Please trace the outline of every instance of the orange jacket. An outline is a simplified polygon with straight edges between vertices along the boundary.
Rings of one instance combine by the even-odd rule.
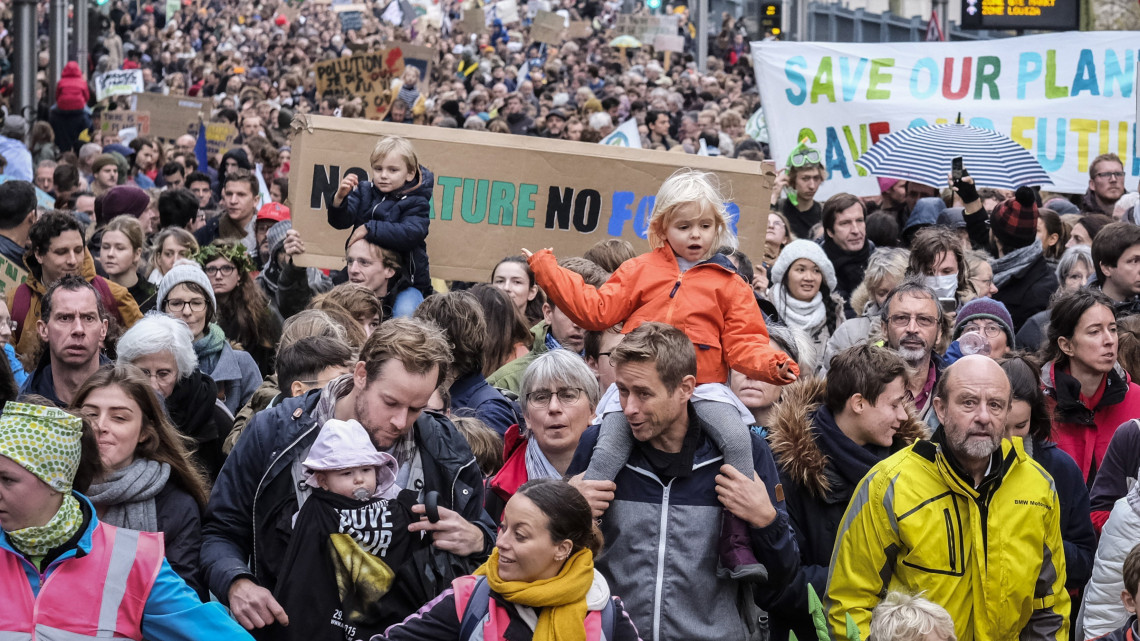
[[[578,274],[558,266],[551,250],[538,251],[528,261],[539,285],[557,308],[583,329],[600,331],[624,321],[623,333],[628,333],[645,322],[663,322],[681,329],[697,347],[697,384],[727,382],[729,367],[751,378],[775,384],[787,384],[779,377],[778,369],[789,357],[771,346],[767,329],[751,288],[737,274],[725,257],[717,255],[682,273],[670,247],[665,245],[651,252],[626,261],[600,289],[588,286]],[[798,367],[793,364],[790,371],[798,376]]]

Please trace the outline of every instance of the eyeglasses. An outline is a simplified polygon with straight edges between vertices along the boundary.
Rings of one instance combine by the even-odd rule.
[[[1125,172],[1100,172],[1095,174],[1095,177],[1099,179],[1122,180],[1125,176]]]
[[[789,164],[793,167],[799,168],[809,164],[820,164],[820,157],[819,152],[813,149],[805,147],[798,147],[789,158]]]
[[[208,276],[212,277],[220,272],[223,276],[227,276],[231,275],[235,272],[236,268],[235,266],[227,264],[228,265],[212,266],[206,267],[204,270]]]
[[[204,310],[206,306],[206,299],[197,299],[187,300],[171,299],[166,301],[165,306],[168,311],[178,313],[183,312],[186,306],[189,306],[192,312],[200,312]]]
[[[13,320],[9,320],[7,321],[0,321],[0,327],[7,327],[11,332],[15,332],[18,328],[18,322]]]
[[[531,406],[542,408],[547,407],[554,396],[557,396],[559,403],[565,405],[572,405],[578,402],[584,389],[578,388],[561,388],[554,392],[547,390],[543,390],[532,392],[527,395],[527,401]]]
[[[969,279],[977,286],[976,289],[981,290],[988,290],[994,281],[992,277],[988,279],[973,278]]]
[[[999,325],[981,325],[970,323],[963,327],[963,333],[975,332],[984,334],[987,338],[994,338],[1001,334],[1004,330]]]
[[[913,319],[920,328],[927,329],[935,327],[938,319],[932,316],[921,314],[916,315],[900,314],[895,314],[888,318],[890,325],[896,328],[904,328],[910,325]]]

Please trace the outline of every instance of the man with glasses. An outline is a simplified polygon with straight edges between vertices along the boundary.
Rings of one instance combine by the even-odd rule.
[[[76,391],[102,364],[111,362],[101,354],[102,343],[107,334],[108,322],[105,310],[98,294],[92,285],[79,276],[67,275],[49,287],[43,298],[40,320],[37,321],[35,329],[46,348],[49,358],[42,360],[40,366],[31,373],[21,388],[21,394],[38,394],[63,407],[69,405]]]
[[[1116,154],[1108,153],[1096,157],[1090,164],[1088,189],[1082,201],[1081,208],[1081,213],[1098,213],[1113,216],[1115,203],[1126,193],[1125,180],[1126,176],[1121,159]]]
[[[981,297],[967,302],[958,312],[953,335],[956,340],[961,339],[964,334],[973,333],[983,337],[989,346],[988,355],[997,361],[1016,348],[1012,319],[1004,304],[987,297]]]
[[[887,346],[898,353],[911,368],[906,387],[910,398],[914,403],[919,419],[926,422],[931,413],[933,392],[943,366],[943,360],[934,350],[942,334],[944,317],[935,292],[921,282],[910,280],[900,285],[889,294],[882,308],[883,325],[886,330]]]
[[[572,480],[590,503],[596,517],[600,517],[607,548],[595,562],[615,594],[620,594],[642,638],[651,641],[674,639],[748,639],[756,618],[736,579],[717,568],[718,549],[727,542],[721,539],[720,525],[725,509],[748,524],[746,544],[767,571],[763,586],[785,586],[797,568],[799,558],[774,461],[764,439],[757,434],[750,435],[755,474],[751,479],[724,462],[690,400],[695,387],[696,355],[693,343],[679,329],[660,323],[646,323],[631,332],[611,351],[622,408],[636,439],[627,463],[614,481],[585,481],[578,475]],[[567,474],[576,475],[586,470],[598,439],[599,425],[584,431]]]
[[[779,206],[780,210],[788,220],[792,231],[797,238],[810,239],[812,227],[822,222],[822,206],[815,201],[815,196],[826,177],[821,154],[802,143],[789,156],[786,168],[777,178],[776,187],[773,191],[773,206],[777,205],[775,199],[780,198]]]

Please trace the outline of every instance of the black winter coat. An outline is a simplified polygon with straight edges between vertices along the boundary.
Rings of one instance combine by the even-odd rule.
[[[390,194],[384,194],[369,181],[362,182],[346,197],[338,208],[329,203],[328,220],[334,229],[353,229],[361,225],[367,226],[367,241],[400,254],[403,263],[401,272],[410,278],[411,284],[427,296],[432,293],[426,245],[431,212],[430,203],[434,186],[434,176],[429,169],[420,166],[421,180]]]
[[[204,520],[201,559],[203,576],[209,589],[225,603],[231,583],[238,578],[250,578],[272,592],[290,539],[293,516],[299,509],[291,468],[301,462],[320,431],[312,415],[323,389],[315,389],[300,397],[294,397],[254,415],[225,464],[213,488]],[[484,531],[484,553],[466,558],[453,557],[453,565],[472,571],[482,562],[493,547],[495,526],[483,508],[483,476],[465,440],[445,416],[424,412],[413,427],[422,461],[425,491],[439,491],[441,506],[454,510]]]
[[[1043,255],[1039,255],[1023,274],[1015,277],[1001,286],[993,298],[1005,305],[1013,320],[1015,332],[1019,331],[1030,317],[1039,312],[1047,309],[1050,298],[1059,286],[1055,270],[1048,263]]]
[[[1097,539],[1091,518],[1089,493],[1082,472],[1073,459],[1054,442],[1025,439],[1024,444],[1027,453],[1049,473],[1054,480],[1061,508],[1061,530],[1066,566],[1066,587],[1070,590],[1082,590],[1091,577],[1097,545]]]
[[[165,552],[166,558],[174,571],[201,597],[206,597],[207,593],[201,581],[200,571],[201,527],[201,512],[198,504],[191,495],[170,480],[155,497],[155,502],[158,530],[164,534]]]
[[[912,417],[896,432],[892,447],[858,446],[840,431],[831,412],[822,403],[826,386],[822,379],[808,378],[787,387],[774,413],[775,417],[768,436],[777,465],[789,515],[799,548],[801,564],[797,573],[786,585],[770,589],[760,586],[757,592],[757,603],[769,612],[771,639],[787,639],[789,631],[794,631],[799,639],[816,639],[808,605],[807,585],[812,585],[821,600],[825,596],[830,562],[840,523],[851,499],[860,482],[874,464],[916,440],[927,437],[925,427]]]

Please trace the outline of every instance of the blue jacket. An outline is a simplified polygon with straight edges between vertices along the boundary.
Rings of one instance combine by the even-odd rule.
[[[453,411],[463,410],[474,411],[474,416],[503,437],[511,426],[521,423],[520,414],[514,404],[488,383],[480,372],[473,372],[457,379],[450,388]],[[462,411],[455,415],[463,415]]]
[[[207,587],[225,603],[230,585],[240,577],[252,578],[265,588],[273,591],[292,528],[292,518],[299,508],[292,468],[300,465],[320,430],[312,415],[323,389],[316,389],[255,414],[227,459],[212,491],[203,522],[203,541],[200,562]],[[483,508],[483,476],[466,442],[453,425],[442,416],[424,412],[415,422],[416,440],[422,458],[425,490],[439,490],[441,506],[458,512],[485,532],[485,554],[456,560],[457,565],[469,565],[469,573],[493,548],[495,526]]]
[[[165,559],[146,602],[141,627],[145,638],[155,641],[179,640],[194,641],[205,639],[226,639],[233,640],[252,639],[249,634],[228,615],[218,604],[202,602],[190,587],[173,570]],[[93,534],[99,522],[93,505],[84,495],[73,492],[82,504],[84,515],[90,519],[76,547],[51,562],[42,577],[30,563],[24,563],[25,573],[34,593],[38,595],[41,586],[60,565],[77,556],[80,551],[85,555],[91,551]],[[12,546],[4,532],[0,529],[0,551],[21,556]]]
[[[365,225],[368,233],[366,239],[370,242],[400,254],[402,261],[402,276],[427,296],[432,293],[426,244],[431,213],[430,201],[434,184],[434,176],[429,169],[420,166],[421,179],[417,184],[410,181],[401,190],[385,195],[369,181],[362,182],[346,197],[338,208],[329,203],[328,222],[334,229],[347,229]]]
[[[740,582],[717,576],[722,505],[718,499],[715,480],[724,457],[703,428],[696,447],[691,476],[662,479],[655,473],[637,444],[616,479],[615,497],[601,522],[606,546],[596,565],[610,584],[613,594],[621,597],[642,638],[651,641],[679,639],[748,639],[746,616],[739,607],[745,593]],[[768,570],[768,585],[784,585],[797,572],[800,558],[785,505],[775,491],[780,482],[775,462],[765,440],[750,432],[755,471],[765,484],[779,516],[764,529],[750,528],[751,545],[757,559]],[[586,469],[598,437],[599,425],[585,431],[567,473],[572,476]],[[689,405],[690,426],[703,424]]]

